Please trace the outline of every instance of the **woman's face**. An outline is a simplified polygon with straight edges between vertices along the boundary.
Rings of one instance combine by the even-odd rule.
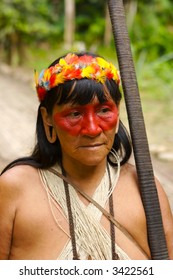
[[[113,144],[116,131],[118,125],[119,117],[119,112],[117,107],[115,103],[111,98],[101,105],[96,97],[88,104],[84,105],[72,104],[71,103],[60,105],[55,105],[53,109],[52,118],[52,122],[55,130],[59,139],[61,145],[63,161],[70,161],[70,163],[86,165],[93,166],[98,164],[105,160],[107,155],[111,149]]]

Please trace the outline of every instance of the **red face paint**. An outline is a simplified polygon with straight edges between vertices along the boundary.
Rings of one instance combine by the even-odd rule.
[[[93,137],[98,135],[102,132],[107,131],[112,129],[116,126],[118,118],[118,109],[116,105],[113,101],[108,101],[102,104],[94,102],[86,105],[76,106],[69,105],[65,105],[60,112],[56,112],[53,117],[56,125],[61,129],[64,130],[73,136],[84,135],[92,136]]]

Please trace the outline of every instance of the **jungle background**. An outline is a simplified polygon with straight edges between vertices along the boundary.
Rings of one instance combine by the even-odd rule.
[[[35,126],[36,111],[38,106],[38,101],[35,93],[33,73],[35,68],[38,72],[46,67],[59,56],[69,51],[90,51],[95,52],[118,65],[107,5],[107,1],[100,0],[0,0],[0,102],[1,120],[0,129],[1,133],[0,142],[0,169],[9,161],[27,152],[29,139],[33,137]],[[131,46],[137,77],[151,153],[158,161],[163,163],[159,170],[168,169],[170,177],[173,173],[173,66],[173,0],[124,0],[127,25],[131,42]],[[128,123],[124,104],[122,104],[121,117],[125,123]]]

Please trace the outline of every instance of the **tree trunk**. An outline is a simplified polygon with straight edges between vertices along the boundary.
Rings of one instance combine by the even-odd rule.
[[[4,47],[5,55],[5,61],[8,65],[12,65],[11,66],[15,64],[16,52],[16,33],[11,33],[7,35],[5,39]]]
[[[25,60],[25,46],[22,39],[22,34],[18,33],[17,33],[17,39],[16,46],[17,50],[18,60],[17,62],[18,66],[22,66],[24,64]]]
[[[128,29],[132,28],[134,20],[137,10],[138,5],[138,1],[136,0],[131,0],[133,1],[128,1],[125,3],[126,19],[127,24],[128,28]]]
[[[112,30],[111,23],[110,19],[109,12],[107,5],[106,5],[105,20],[105,29],[104,40],[104,44],[106,47],[110,45],[111,40],[112,36]]]
[[[70,49],[72,46],[74,41],[75,25],[75,0],[66,0],[64,1],[65,5],[65,20],[64,25],[65,23],[64,32],[64,46],[66,50]]]

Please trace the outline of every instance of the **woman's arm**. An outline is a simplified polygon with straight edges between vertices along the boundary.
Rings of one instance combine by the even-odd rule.
[[[11,179],[10,177],[8,181],[8,177],[6,173],[0,177],[0,260],[7,260],[9,256],[12,242],[13,228],[15,216],[16,208],[15,198],[16,196],[13,186],[11,184]]]

